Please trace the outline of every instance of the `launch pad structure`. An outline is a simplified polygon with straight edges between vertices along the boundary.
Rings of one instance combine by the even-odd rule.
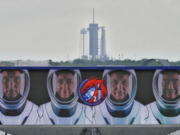
[[[82,46],[81,44],[82,50],[82,54],[81,58],[83,59],[96,60],[100,60],[104,61],[108,59],[108,57],[106,51],[106,41],[105,28],[104,26],[100,26],[96,23],[95,22],[95,12],[93,7],[93,22],[89,24],[89,27],[87,28],[82,28],[80,33],[82,36]],[[88,46],[86,46],[86,34],[89,34],[88,40],[89,38]],[[84,50],[88,50],[88,52],[86,55],[86,51]]]

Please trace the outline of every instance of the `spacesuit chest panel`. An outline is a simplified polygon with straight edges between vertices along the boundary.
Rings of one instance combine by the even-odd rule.
[[[159,123],[160,124],[180,124],[180,115],[172,117],[168,117],[163,115],[159,110],[156,104],[156,102],[154,102],[150,104],[150,107],[153,114],[156,119]]]
[[[68,117],[62,117],[58,116],[53,112],[52,107],[50,103],[48,103],[47,105],[46,103],[45,109],[48,116],[52,123],[53,124],[64,124],[62,125],[71,124],[78,124],[81,118],[82,113],[83,109],[83,105],[79,103],[78,103],[76,111],[72,116]]]
[[[33,104],[29,101],[27,101],[24,109],[21,114],[20,114],[16,116],[7,116],[1,113],[0,114],[0,120],[2,125],[21,125],[25,124],[25,123],[28,118],[28,117],[30,114],[33,108]]]
[[[135,101],[131,111],[128,116],[124,117],[114,117],[109,113],[105,104],[105,102],[103,102],[100,106],[100,110],[103,116],[103,117],[107,124],[133,124],[134,121],[138,113],[139,109],[139,104]]]

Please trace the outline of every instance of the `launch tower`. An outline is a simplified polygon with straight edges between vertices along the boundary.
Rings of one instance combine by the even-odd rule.
[[[96,22],[95,24],[95,13],[93,8],[93,22],[89,24],[89,26],[86,30],[84,27],[81,31],[81,33],[83,37],[82,47],[83,49],[82,58],[85,58],[86,56],[91,60],[98,60],[96,59],[104,60],[108,59],[106,52],[106,44],[105,40],[106,42],[105,33],[105,27],[101,26],[100,28],[99,26]],[[87,55],[85,55],[85,48],[86,50],[85,41],[85,36],[88,32],[89,36],[89,41],[88,50],[89,50]]]

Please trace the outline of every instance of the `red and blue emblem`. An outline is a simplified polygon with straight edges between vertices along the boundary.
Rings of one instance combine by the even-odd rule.
[[[93,106],[100,104],[105,98],[107,95],[107,90],[104,84],[104,81],[97,78],[90,78],[85,80],[81,83],[79,93],[78,93],[80,98],[82,102],[88,105]]]

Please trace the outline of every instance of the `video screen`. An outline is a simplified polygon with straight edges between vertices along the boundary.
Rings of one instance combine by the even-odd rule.
[[[161,69],[141,70],[122,68],[118,68],[111,69],[107,68],[101,69],[92,69],[64,68],[34,69],[26,69],[19,68],[7,69],[5,68],[0,70],[0,123],[3,125],[91,125],[95,124],[100,125],[120,125],[143,124],[141,125],[150,124],[180,124],[180,70],[176,69]]]

